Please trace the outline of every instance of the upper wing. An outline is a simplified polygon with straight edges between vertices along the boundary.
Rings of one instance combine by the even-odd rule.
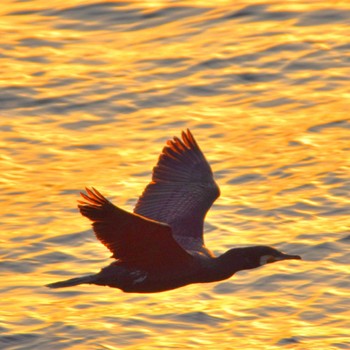
[[[115,206],[105,198],[95,189],[90,190],[86,189],[87,195],[82,193],[81,194],[85,201],[79,201],[79,207],[81,214],[93,221],[93,229],[98,239],[113,253],[113,257],[122,261],[130,263],[140,268],[144,268],[149,269],[191,262],[192,256],[182,249],[173,238],[171,230],[169,226],[123,210]]]
[[[193,250],[202,250],[204,245],[203,236],[203,226],[205,215],[213,203],[220,193],[219,189],[213,178],[213,174],[209,164],[200,149],[191,132],[187,128],[187,132],[182,132],[182,140],[176,137],[168,141],[159,157],[158,163],[153,170],[152,180],[147,186],[138,201],[134,209],[134,212],[151,219],[167,223],[172,229],[174,237],[179,244],[186,249]]]

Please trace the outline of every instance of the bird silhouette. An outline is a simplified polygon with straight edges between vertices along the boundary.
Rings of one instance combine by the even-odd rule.
[[[220,194],[219,188],[214,180],[211,168],[199,147],[191,132],[187,129],[182,135],[181,139],[176,137],[168,141],[159,157],[157,165],[153,169],[152,179],[140,197],[132,214],[114,205],[95,189],[86,189],[86,193],[81,193],[84,201],[79,201],[78,207],[82,215],[90,219],[97,238],[112,252],[113,262],[98,273],[46,285],[51,288],[59,288],[85,284],[93,284],[118,288],[125,292],[148,293],[166,291],[190,284],[220,281],[229,278],[238,271],[256,268],[265,264],[288,259],[302,259],[297,255],[288,255],[268,246],[256,246],[231,249],[217,257],[205,246],[203,238],[204,219],[207,212]]]

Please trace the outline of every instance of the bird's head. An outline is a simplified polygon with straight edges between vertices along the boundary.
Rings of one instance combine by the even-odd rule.
[[[246,267],[246,269],[253,269],[260,266],[278,261],[287,260],[300,259],[302,258],[298,255],[285,254],[274,248],[266,246],[254,246],[256,247],[237,248],[241,250],[241,254],[242,262]]]
[[[298,255],[292,255],[283,253],[274,248],[267,246],[251,246],[253,247],[235,248],[228,251],[219,258],[221,267],[226,273],[231,275],[238,271],[256,268],[266,264],[272,263],[277,261],[297,259],[299,260],[302,258]]]
[[[257,267],[270,263],[277,262],[275,261],[290,260],[295,259],[299,260],[302,258],[298,255],[292,255],[283,253],[274,248],[267,246],[254,246],[256,247],[251,247],[250,254],[248,255],[255,257],[251,260],[255,260],[255,264],[257,264]]]

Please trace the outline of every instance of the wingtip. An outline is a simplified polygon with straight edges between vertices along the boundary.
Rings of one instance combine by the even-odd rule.
[[[92,187],[93,192],[94,190],[95,195],[97,195],[100,199],[104,199],[104,197],[96,188]]]
[[[192,133],[189,128],[186,128],[186,130],[182,130],[182,137],[184,140],[184,137],[188,137],[187,138],[191,136],[193,137]]]
[[[88,195],[83,192],[80,192],[81,197],[85,200],[89,201],[89,199],[90,199]]]
[[[90,191],[88,187],[85,187],[85,192],[81,191],[79,192],[80,196],[86,200],[89,194],[89,190]],[[80,202],[79,199],[78,202]]]
[[[86,187],[85,188],[86,193],[82,192],[80,192],[81,197],[85,200],[84,201],[80,200],[77,200],[78,204],[78,208],[80,209],[86,206],[93,205],[102,205],[108,201],[100,192],[93,187],[90,188]]]
[[[93,196],[93,192],[90,188],[86,187],[85,188],[85,189],[87,193],[89,196]]]
[[[192,133],[188,127],[186,130],[187,131],[182,131],[182,137],[183,141],[186,145],[187,147],[192,148],[199,148],[199,147]]]

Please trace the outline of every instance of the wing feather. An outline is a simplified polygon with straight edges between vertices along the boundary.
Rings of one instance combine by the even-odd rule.
[[[86,187],[86,193],[80,193],[85,201],[80,201],[78,206],[82,215],[90,219],[93,223],[93,229],[98,239],[113,253],[113,257],[121,261],[134,264],[136,266],[148,269],[180,264],[190,262],[192,258],[174,239],[172,235],[172,231],[169,225],[165,224],[142,217],[141,215],[130,213],[115,206],[94,188],[91,190]]]
[[[204,247],[203,232],[203,224],[206,213],[220,193],[217,185],[214,180],[212,171],[209,164],[199,147],[191,132],[187,128],[187,132],[182,132],[181,139],[175,136],[172,140],[168,140],[159,157],[157,165],[153,168],[152,180],[147,186],[138,201],[133,212],[148,218],[166,223],[170,225],[175,239],[184,249],[200,250]]]

